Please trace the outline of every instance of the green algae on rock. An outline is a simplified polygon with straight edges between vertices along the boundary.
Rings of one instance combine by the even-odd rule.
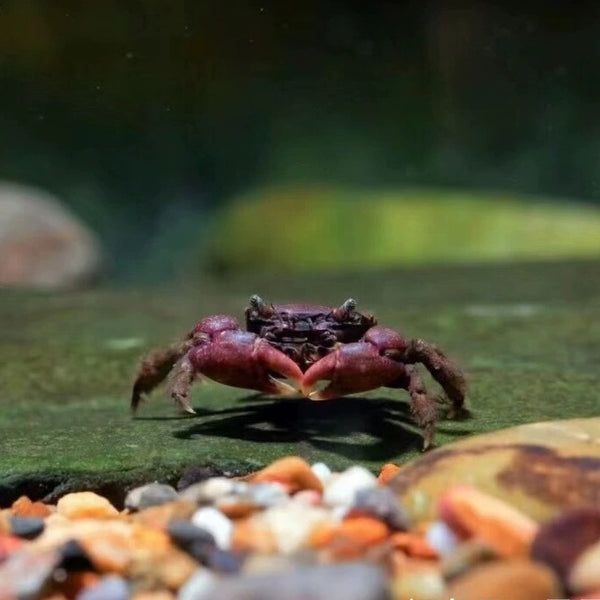
[[[452,484],[466,483],[515,505],[526,514],[539,521],[543,521],[566,509],[584,506],[597,506],[600,501],[600,418],[590,418],[534,423],[510,428],[468,438],[432,451],[405,466],[388,484],[400,497],[413,519],[428,519],[435,516],[440,495]]]

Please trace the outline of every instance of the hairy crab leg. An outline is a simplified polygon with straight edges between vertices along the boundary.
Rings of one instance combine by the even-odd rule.
[[[437,419],[437,415],[436,404],[428,394],[425,386],[419,374],[413,365],[406,365],[404,376],[389,384],[390,387],[406,389],[410,395],[411,401],[410,409],[414,420],[423,432],[423,450],[427,450],[432,445],[435,431],[435,426]]]
[[[193,334],[190,334],[185,340],[173,344],[168,348],[164,350],[156,350],[150,353],[143,361],[138,371],[133,387],[131,398],[131,410],[135,414],[143,395],[148,394],[162,382],[168,375],[173,367],[181,357],[185,355],[194,344]]]
[[[403,360],[407,363],[421,362],[429,371],[434,379],[441,385],[452,404],[452,409],[448,416],[452,417],[459,413],[463,407],[467,388],[465,376],[457,366],[435,345],[418,338],[409,341],[404,353]]]
[[[187,354],[178,361],[169,375],[169,380],[170,396],[180,408],[183,411],[192,414],[196,414],[189,401],[189,390],[196,377],[193,366],[190,361]]]

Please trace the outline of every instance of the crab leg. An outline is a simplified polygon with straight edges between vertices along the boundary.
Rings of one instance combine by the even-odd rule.
[[[458,368],[438,347],[419,338],[409,341],[403,356],[403,360],[407,363],[421,362],[429,371],[434,379],[441,385],[448,397],[452,402],[452,409],[449,415],[451,417],[459,413],[463,406],[466,392],[466,381],[464,375]]]
[[[135,414],[143,395],[148,394],[164,380],[178,360],[187,353],[193,344],[191,333],[185,340],[176,343],[164,350],[157,350],[150,353],[143,361],[138,371],[133,387],[131,399],[131,410]]]
[[[428,395],[424,384],[419,374],[413,365],[405,365],[405,375],[396,381],[389,384],[389,387],[401,388],[408,390],[411,400],[410,410],[413,417],[418,426],[423,430],[423,450],[427,450],[433,442],[437,417],[436,405]]]

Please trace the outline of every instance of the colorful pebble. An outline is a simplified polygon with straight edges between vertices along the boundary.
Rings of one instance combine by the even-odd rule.
[[[126,510],[119,512],[107,499],[91,492],[69,493],[52,506],[22,497],[0,513],[0,600],[23,598],[39,600],[243,600],[310,597],[319,600],[471,600],[485,598],[521,600],[594,596],[600,586],[600,512],[589,508],[568,511],[541,527],[517,508],[474,487],[462,485],[449,487],[441,496],[437,520],[409,520],[404,506],[385,483],[401,469],[395,465],[385,465],[378,478],[360,465],[335,473],[322,463],[310,464],[292,455],[244,478],[209,477],[178,492],[172,487],[156,483],[134,489],[127,495]]]

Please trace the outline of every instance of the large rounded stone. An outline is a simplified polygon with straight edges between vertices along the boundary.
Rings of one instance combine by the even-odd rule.
[[[433,519],[437,514],[439,497],[453,484],[466,483],[515,505],[518,509],[539,522],[544,521],[567,509],[600,505],[600,418],[591,418],[529,424],[468,438],[428,452],[404,467],[388,484],[399,497],[413,520]]]
[[[0,286],[26,286],[44,288],[70,288],[89,282],[98,274],[101,262],[101,254],[99,244],[94,235],[53,196],[43,191],[23,185],[0,183]]]
[[[496,561],[477,566],[462,576],[451,581],[447,590],[448,597],[460,600],[479,600],[490,598],[497,600],[547,600],[553,598],[563,598],[564,594],[557,577],[547,566],[524,559],[515,559],[504,561]]]

